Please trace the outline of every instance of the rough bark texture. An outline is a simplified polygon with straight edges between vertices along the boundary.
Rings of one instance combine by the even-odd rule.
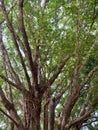
[[[50,113],[49,122],[49,130],[54,130],[54,125],[55,119],[54,121],[55,117],[55,98],[54,98],[52,99],[51,100],[49,106],[49,115]]]
[[[27,93],[25,94],[24,95],[24,104],[23,102],[24,108],[24,127],[28,130],[32,130],[32,129],[36,130],[40,130],[40,121],[41,107],[41,97],[39,98],[33,98],[32,95],[33,94]]]

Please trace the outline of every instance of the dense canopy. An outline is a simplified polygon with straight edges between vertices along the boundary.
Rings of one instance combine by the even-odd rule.
[[[98,4],[97,0],[52,0],[0,0],[0,128],[4,130],[72,130],[78,130],[82,129],[97,130],[98,128]]]

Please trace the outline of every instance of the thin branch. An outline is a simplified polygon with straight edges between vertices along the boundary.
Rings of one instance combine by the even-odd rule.
[[[12,10],[16,5],[16,1],[11,7],[8,12],[9,15],[10,11],[12,11]],[[4,24],[5,19],[4,19],[0,21],[0,26],[3,22]]]
[[[5,62],[9,69],[10,73],[12,76],[12,77],[16,83],[20,86],[19,89],[22,90],[23,89],[23,85],[22,85],[20,80],[18,76],[14,70],[12,66],[7,52],[4,45],[3,46],[2,35],[2,31],[0,31],[0,47],[2,54],[4,62]]]
[[[88,100],[88,93],[86,97],[86,98],[82,106],[79,114],[78,117],[80,117],[84,115],[86,111],[86,108]]]
[[[16,109],[14,108],[14,104],[9,101],[8,100],[5,95],[0,85],[0,94],[1,102],[2,102],[4,106],[13,117],[11,118],[16,119],[14,120],[18,123],[16,124],[20,124],[20,121],[22,123],[19,116],[18,115]]]
[[[28,56],[27,51],[23,43],[20,39],[18,35],[16,35],[16,38],[19,43],[20,46],[22,51],[23,51],[26,58],[28,59]]]
[[[20,86],[14,83],[10,80],[4,76],[2,75],[0,75],[0,79],[1,78],[9,84],[20,90]]]
[[[92,22],[90,27],[90,31],[94,23],[96,18],[97,18],[98,12],[98,10],[96,13],[96,8],[97,4],[96,0],[94,2],[94,6],[92,18]]]
[[[55,105],[57,105],[62,96],[69,87],[71,86],[72,82],[72,80],[66,87],[66,88],[61,91],[55,98]]]
[[[55,106],[58,104],[63,94],[65,93],[66,89],[62,90],[55,98]]]
[[[89,73],[82,83],[81,82],[80,89],[82,89],[86,83],[91,79],[89,78],[93,78],[92,77],[98,70],[98,66],[97,66],[93,68]]]
[[[57,91],[59,87],[62,91],[62,86],[63,88],[62,84],[66,81],[64,81],[65,77],[63,77],[63,78],[58,84],[57,83],[55,88],[51,93],[52,96],[56,91],[56,89]]]
[[[98,43],[98,37],[97,37],[92,45],[89,50],[85,58],[85,59],[82,64],[79,70],[79,72],[80,72],[86,63],[91,53],[94,49]]]
[[[76,124],[80,122],[82,122],[90,116],[92,115],[90,114],[94,111],[93,110],[92,108],[88,110],[86,114],[85,112],[85,114],[74,121],[72,122],[74,123],[70,123],[72,124],[68,127],[70,128]]]
[[[23,36],[25,46],[27,49],[28,55],[28,59],[30,67],[32,74],[32,76],[34,80],[35,86],[34,85],[35,88],[33,89],[37,90],[38,80],[37,73],[37,69],[36,64],[33,63],[32,55],[31,52],[31,48],[30,48],[27,35],[24,24],[23,11],[23,2],[25,1],[21,0],[18,0],[19,12],[19,23],[21,32]]]
[[[26,67],[21,53],[19,47],[19,46],[16,39],[16,35],[12,25],[10,21],[5,7],[4,2],[5,1],[3,1],[0,7],[1,9],[5,19],[7,23],[7,25],[9,29],[11,34],[16,48],[21,62],[22,66],[24,70],[25,74],[29,87],[31,87],[30,79],[28,75]]]
[[[95,122],[98,122],[98,119],[91,121],[87,123],[86,123],[80,127],[84,127]]]
[[[64,67],[66,63],[70,58],[70,55],[68,55],[59,65],[57,69],[54,73],[52,77],[50,78],[48,82],[50,86],[51,85],[53,84],[55,80],[61,72]]]
[[[18,126],[17,122],[9,115],[0,108],[0,111],[11,120],[13,121],[16,126]]]

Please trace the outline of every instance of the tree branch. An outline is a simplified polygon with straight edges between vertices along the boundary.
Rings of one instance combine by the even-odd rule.
[[[3,44],[2,37],[2,33],[0,30],[0,47],[4,61],[8,67],[11,75],[14,80],[16,83],[16,84],[20,86],[20,87],[17,88],[21,90],[23,89],[23,86],[18,76],[14,70],[12,66],[7,52]]]
[[[32,55],[31,52],[31,48],[30,48],[27,35],[24,24],[23,11],[23,0],[19,1],[21,0],[18,0],[19,12],[19,22],[20,28],[24,41],[25,46],[27,49],[28,55],[28,59],[30,67],[32,74],[32,76],[34,80],[34,89],[37,90],[38,88],[37,87],[38,83],[37,70],[36,64],[33,63]]]
[[[48,82],[50,86],[51,85],[53,84],[55,80],[61,72],[64,67],[66,63],[70,58],[70,55],[68,55],[59,65],[57,69],[54,73],[52,77],[50,78]]]
[[[94,49],[96,46],[98,42],[98,37],[97,37],[92,45],[89,50],[86,56],[85,55],[85,59],[82,64],[79,70],[79,72],[80,72],[86,63],[91,53]]]
[[[91,116],[91,114],[93,111],[92,107],[91,110],[90,108],[86,114],[85,112],[85,114],[74,121],[73,122],[72,124],[71,122],[71,126],[70,124],[69,129],[76,124],[82,122],[90,116]]]
[[[14,107],[14,104],[13,104],[7,100],[7,99],[0,85],[0,92],[1,102],[2,102],[4,106],[12,116],[12,118],[18,123],[16,124],[20,124],[20,121],[22,123],[18,115],[17,116],[17,112]]]
[[[97,66],[93,68],[89,73],[82,83],[81,82],[80,88],[81,90],[84,86],[90,79],[98,70],[98,66]]]
[[[4,76],[2,75],[0,75],[0,79],[1,78],[9,84],[20,90],[23,90],[20,88],[22,87],[14,83]]]
[[[9,115],[0,108],[0,111],[11,120],[13,121],[16,126],[18,126],[17,122]]]
[[[5,1],[1,2],[0,9],[1,7],[2,12],[7,23],[7,25],[9,29],[12,36],[13,41],[17,50],[21,63],[24,70],[27,81],[29,87],[31,88],[30,78],[29,78],[25,64],[21,53],[19,47],[19,46],[16,39],[16,35],[12,25],[10,21],[5,7],[4,2]]]
[[[65,93],[66,89],[62,90],[55,98],[55,106],[58,104],[63,94]]]
[[[82,125],[81,127],[84,127],[95,122],[98,122],[98,118],[94,120],[89,122]]]

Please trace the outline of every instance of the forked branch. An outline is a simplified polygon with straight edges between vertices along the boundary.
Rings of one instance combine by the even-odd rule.
[[[70,58],[70,55],[68,55],[59,65],[58,67],[51,78],[50,78],[48,82],[49,82],[49,85],[52,85],[55,80],[61,72],[64,67],[66,63]]]

